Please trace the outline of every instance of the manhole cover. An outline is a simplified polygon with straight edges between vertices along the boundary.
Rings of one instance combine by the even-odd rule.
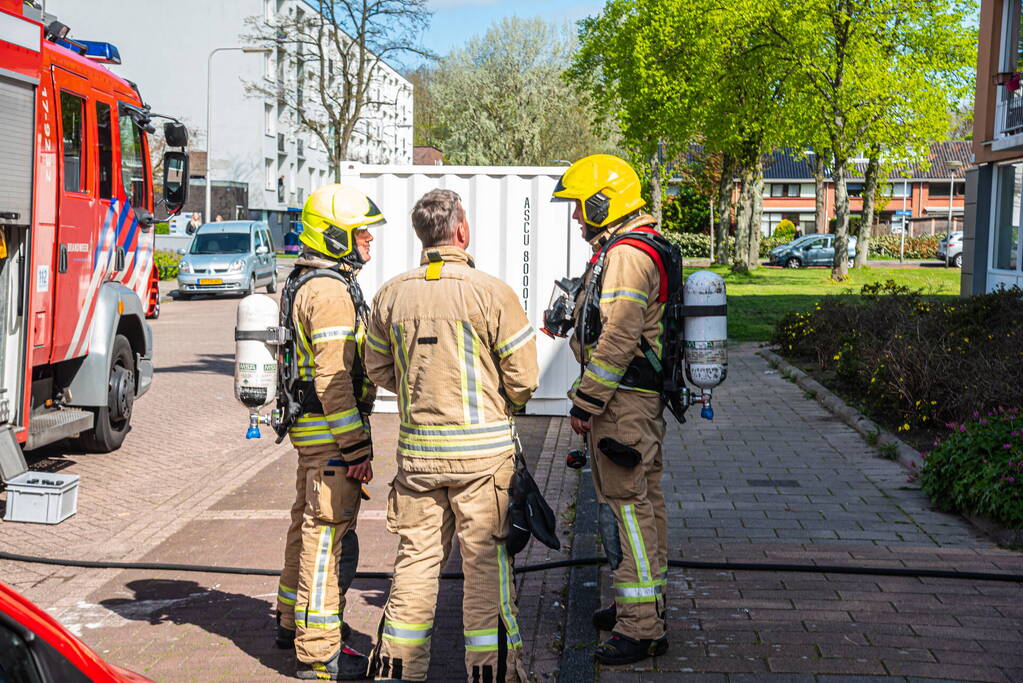
[[[784,488],[799,487],[800,485],[798,481],[794,480],[775,480],[764,479],[760,480],[747,480],[750,487],[771,487]]]

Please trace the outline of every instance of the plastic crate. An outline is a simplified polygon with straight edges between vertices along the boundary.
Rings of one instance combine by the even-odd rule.
[[[6,485],[8,493],[4,521],[50,524],[57,524],[76,513],[79,482],[79,475],[36,472],[28,471],[10,480]]]

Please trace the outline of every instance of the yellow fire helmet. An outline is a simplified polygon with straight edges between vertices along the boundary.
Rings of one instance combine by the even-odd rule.
[[[350,256],[358,262],[362,262],[354,243],[353,231],[372,225],[382,225],[385,221],[383,214],[370,198],[354,188],[341,184],[331,184],[319,188],[312,192],[306,201],[302,213],[303,230],[299,237],[300,241],[311,249],[332,259],[343,259]]]
[[[582,158],[570,166],[560,179],[553,193],[554,200],[581,200],[584,221],[594,228],[603,228],[644,206],[646,202],[641,196],[641,183],[637,174],[627,162],[613,155],[597,154]]]

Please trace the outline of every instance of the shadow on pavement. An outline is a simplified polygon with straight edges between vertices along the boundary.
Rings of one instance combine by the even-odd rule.
[[[156,374],[173,373],[207,373],[233,376],[234,372],[234,354],[201,354],[195,362],[184,365],[157,367],[153,370]]]
[[[108,599],[99,604],[127,620],[146,622],[153,625],[168,623],[179,625],[193,625],[208,633],[229,639],[244,653],[266,667],[286,676],[294,676],[296,664],[293,651],[277,649],[273,644],[274,630],[273,607],[267,600],[252,597],[248,595],[207,588],[194,581],[163,579],[144,579],[127,583],[126,587],[134,592],[134,599]],[[349,643],[364,652],[368,651],[371,637],[353,630]]]

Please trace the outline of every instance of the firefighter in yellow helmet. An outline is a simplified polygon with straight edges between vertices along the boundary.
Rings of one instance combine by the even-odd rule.
[[[614,604],[593,614],[596,628],[612,633],[595,651],[595,659],[606,664],[625,664],[664,653],[668,646],[664,613],[667,554],[666,510],[661,486],[662,444],[665,428],[657,358],[661,356],[663,300],[666,284],[659,258],[644,246],[643,238],[656,233],[654,219],[642,210],[641,183],[635,171],[622,159],[609,155],[591,155],[576,162],[565,171],[552,196],[575,203],[573,216],[593,250],[576,303],[571,344],[582,371],[570,391],[572,430],[587,438],[598,500],[614,512],[621,549],[619,564],[613,568]]]
[[[376,391],[364,374],[361,348],[368,311],[355,276],[370,258],[371,227],[383,225],[384,217],[372,200],[353,188],[338,183],[319,188],[309,196],[302,213],[302,252],[281,293],[281,324],[292,332],[284,354],[284,380],[280,389],[284,405],[279,435],[287,434],[298,453],[296,490],[278,594],[278,647],[295,647],[299,679],[352,680],[366,677],[368,658],[344,644],[344,593],[359,557],[355,530],[362,484],[372,479],[372,444],[368,420]]]

